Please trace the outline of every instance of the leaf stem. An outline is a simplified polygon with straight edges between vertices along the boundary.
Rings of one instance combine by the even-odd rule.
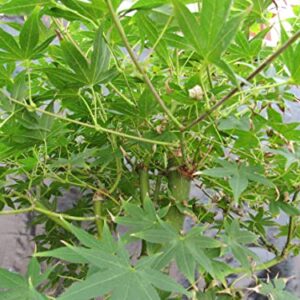
[[[209,83],[210,89],[213,89],[213,84],[211,75],[210,70],[208,65],[206,68],[206,70]]]
[[[35,105],[35,104],[32,99],[32,87],[31,78],[30,65],[30,61],[26,61],[26,67],[28,79],[28,97],[31,108],[36,106]]]
[[[140,187],[140,195],[141,205],[143,206],[144,203],[147,196],[149,196],[149,181],[148,168],[144,165],[142,164],[138,166],[138,170]]]
[[[162,175],[160,174],[158,174],[156,179],[155,188],[153,196],[153,202],[157,202],[159,200],[159,196],[161,188],[162,182]]]
[[[14,210],[5,210],[0,212],[0,215],[5,215],[3,216],[10,215],[15,215],[22,214],[30,212],[34,210],[34,207],[30,206],[32,207],[22,209]]]
[[[255,70],[246,78],[246,81],[250,81],[260,73],[273,61],[280,55],[291,45],[300,37],[300,31],[293,35],[293,36],[268,58]],[[243,82],[233,89],[225,96],[208,110],[201,115],[196,119],[182,129],[182,131],[185,131],[192,128],[193,127],[197,124],[205,119],[221,106],[235,95],[240,89],[241,88],[247,84]]]
[[[295,224],[295,216],[291,216],[289,217],[288,232],[287,239],[284,247],[281,254],[282,257],[286,257],[287,254],[290,246],[290,244],[293,238],[294,229],[295,229],[294,222]],[[293,197],[292,202],[295,202],[300,192],[300,189],[299,189],[294,193]]]
[[[135,106],[135,104],[126,96],[114,85],[110,82],[109,84],[108,82],[108,86],[112,88],[118,95],[130,105],[133,106]]]
[[[104,200],[105,199],[103,193],[102,195],[101,191],[96,191],[95,195],[94,193],[93,201],[95,220],[97,231],[98,239],[101,240],[102,238],[103,227],[102,210],[102,203]]]
[[[92,119],[95,126],[98,126],[97,118],[96,117],[93,113],[92,110],[86,100],[83,95],[82,96],[80,92],[79,95],[79,96],[86,107]]]
[[[162,31],[158,37],[151,50],[147,56],[146,59],[147,60],[150,56],[156,49],[163,37],[170,25],[173,20],[174,16],[171,15],[168,19],[167,22],[164,27]]]
[[[110,189],[109,190],[109,194],[112,194],[117,188],[121,180],[123,171],[122,166],[122,162],[120,157],[118,157],[118,151],[117,153],[118,147],[116,140],[114,136],[112,136],[111,139],[111,144],[116,157],[115,156],[116,170],[116,178],[114,183]]]
[[[140,64],[136,55],[132,49],[127,38],[121,23],[116,13],[112,4],[111,0],[106,0],[107,5],[111,15],[114,23],[115,23],[116,28],[119,33],[124,44],[136,68],[142,76],[146,84],[153,95],[155,99],[164,111],[170,118],[179,129],[183,129],[184,127],[183,126],[175,117],[165,104],[158,93],[151,81],[144,69]]]

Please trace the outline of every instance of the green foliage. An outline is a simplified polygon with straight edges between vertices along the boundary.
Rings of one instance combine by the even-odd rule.
[[[0,215],[34,212],[33,225],[41,226],[44,230],[35,237],[36,251],[24,276],[0,269],[0,299],[55,299],[88,300],[103,296],[107,299],[181,299],[184,295],[191,299],[239,299],[246,297],[244,288],[237,288],[231,278],[245,273],[251,276],[284,260],[289,254],[298,252],[299,227],[300,137],[298,120],[291,122],[287,119],[298,103],[300,75],[299,6],[294,7],[295,15],[282,23],[280,41],[274,46],[266,42],[272,27],[270,8],[272,0],[205,0],[135,1],[127,8],[122,0],[72,0],[50,1],[2,0],[0,4],[0,13],[10,17],[2,19],[0,33]],[[270,281],[258,280],[257,291],[273,299],[292,298],[281,279]],[[280,249],[267,238],[270,226],[286,239],[284,248]],[[253,247],[271,252],[274,258],[264,263],[253,251]],[[63,192],[75,189],[79,195],[71,204],[65,200]],[[279,214],[285,216],[288,222],[283,226],[278,219]],[[174,268],[183,280],[174,281]],[[198,290],[199,281],[206,289]]]
[[[220,168],[216,168],[204,170],[202,174],[210,176],[219,178],[228,177],[229,179],[229,184],[234,196],[234,200],[237,202],[242,193],[246,190],[250,180],[267,186],[272,187],[272,182],[267,179],[263,176],[259,174],[260,168],[253,166],[240,165],[240,166],[236,163],[229,163],[225,161],[218,161],[223,166]]]
[[[179,24],[184,34],[205,62],[213,63],[222,69],[229,75],[231,79],[235,82],[235,76],[230,67],[221,57],[224,52],[229,46],[237,32],[241,23],[245,16],[241,14],[228,19],[233,1],[229,0],[223,1],[222,5],[220,5],[218,0],[203,0],[199,18],[200,18],[200,22],[198,24],[197,20],[185,5],[181,4],[178,0],[174,0],[175,14],[178,19]]]
[[[285,291],[286,284],[284,279],[280,279],[276,278],[277,279],[271,280],[267,283],[262,283],[262,284],[259,288],[260,293],[267,296],[273,298],[271,299],[278,300],[289,299],[294,300],[298,299],[298,298],[294,296],[294,295],[287,291]]]
[[[0,286],[1,290],[0,295],[0,299],[13,299],[36,300],[43,300],[48,298],[43,295],[36,290],[39,285],[48,278],[53,269],[51,268],[45,272],[41,274],[41,269],[39,264],[36,258],[32,258],[29,263],[27,272],[26,277],[22,277],[21,275],[8,271],[4,269],[0,269],[0,275],[1,279]]]
[[[134,297],[138,297],[142,299],[160,299],[158,294],[154,287],[165,291],[188,294],[182,287],[165,275],[157,271],[153,267],[154,258],[150,257],[142,259],[134,266],[132,266],[127,251],[121,241],[115,242],[107,227],[104,228],[103,240],[100,242],[91,235],[89,235],[84,231],[69,225],[70,229],[85,246],[90,248],[73,247],[67,243],[67,248],[62,248],[60,256],[68,259],[69,251],[88,262],[92,271],[85,281],[75,284],[57,299],[78,299],[82,300],[104,295],[112,291],[112,299],[131,299]],[[57,258],[57,251],[38,254],[39,256],[44,255],[55,255]]]

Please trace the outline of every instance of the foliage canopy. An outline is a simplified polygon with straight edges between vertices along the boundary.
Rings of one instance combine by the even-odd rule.
[[[0,29],[0,131],[0,178],[1,188],[0,215],[34,212],[33,224],[44,224],[44,233],[35,238],[36,250],[25,277],[0,268],[0,299],[29,299],[87,300],[102,296],[115,300],[134,299],[181,299],[184,295],[191,299],[241,299],[247,291],[237,288],[231,276],[245,273],[251,276],[282,261],[290,254],[299,254],[296,240],[299,236],[300,146],[299,121],[285,122],[286,112],[299,101],[300,69],[300,6],[293,7],[295,16],[281,24],[280,42],[272,47],[265,41],[272,27],[271,0],[151,0],[138,0],[126,9],[122,0],[0,0],[0,13],[6,16]],[[256,291],[275,299],[294,298],[285,288],[283,278],[271,282],[257,282]],[[62,191],[77,186],[81,198],[68,209],[61,212],[59,202]],[[272,227],[287,240],[281,250],[269,239],[268,229]],[[266,262],[255,254],[254,248],[262,248],[272,253],[274,258]],[[176,282],[169,270],[176,265],[186,284]],[[287,225],[280,224],[275,217],[284,213],[288,219]],[[201,200],[191,196],[191,185],[202,195]],[[137,244],[141,248],[135,254],[131,246]],[[200,280],[205,288],[199,286]]]

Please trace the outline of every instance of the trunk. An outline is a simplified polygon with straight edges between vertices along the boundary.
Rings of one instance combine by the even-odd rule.
[[[167,216],[167,220],[176,228],[180,231],[182,229],[184,220],[184,215],[178,210],[177,205],[183,206],[182,205],[189,200],[189,196],[191,187],[191,177],[189,177],[187,172],[185,171],[184,167],[176,166],[175,160],[170,160],[169,163],[168,182],[168,186],[172,197],[175,203],[171,207]]]

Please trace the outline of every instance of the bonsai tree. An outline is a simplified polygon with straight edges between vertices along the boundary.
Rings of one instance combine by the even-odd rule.
[[[27,299],[90,300],[102,296],[106,299],[240,299],[248,293],[246,289],[237,287],[236,282],[245,276],[255,279],[252,290],[275,299],[297,299],[285,289],[286,280],[260,281],[257,277],[258,272],[272,267],[299,251],[299,183],[300,141],[299,122],[285,122],[285,112],[298,101],[297,90],[300,80],[299,6],[294,7],[295,16],[281,23],[279,42],[275,45],[265,42],[272,29],[272,8],[277,2],[269,0],[196,0],[139,0],[128,6],[122,0],[0,0],[0,13],[10,17],[3,20],[0,34],[1,134],[0,138],[1,174],[1,215],[33,213],[32,225],[42,224],[43,232],[35,237],[36,250],[29,264],[27,274],[21,275],[0,269],[0,299]],[[75,187],[79,190],[80,199],[63,209],[59,203],[63,191]],[[264,261],[254,253],[255,248],[264,249],[272,254],[272,260]],[[281,249],[268,234],[270,228],[286,241]],[[287,215],[287,224],[279,223],[277,215]]]

